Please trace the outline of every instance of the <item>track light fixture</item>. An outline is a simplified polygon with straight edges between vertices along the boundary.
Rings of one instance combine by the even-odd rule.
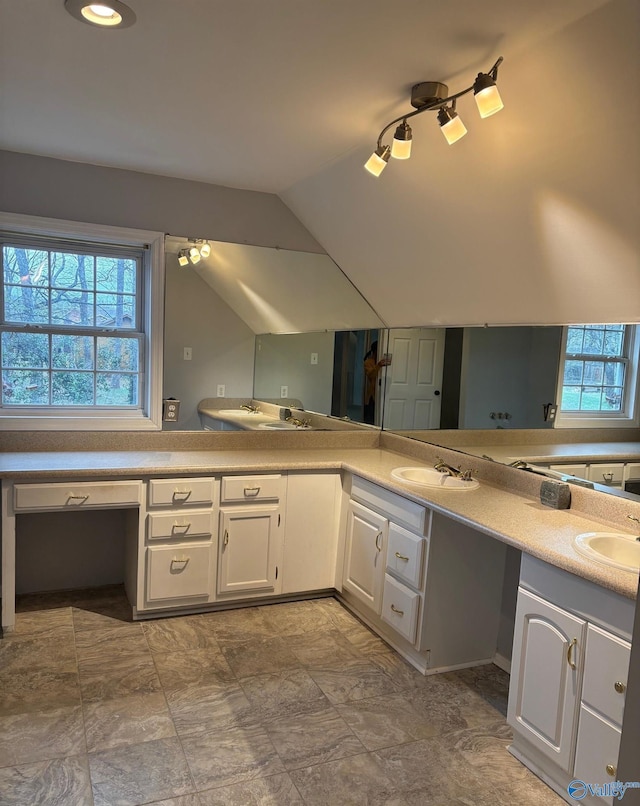
[[[181,267],[186,267],[189,263],[196,265],[201,259],[210,257],[211,251],[211,246],[208,240],[189,238],[189,242],[193,244],[179,251],[178,256],[178,262]]]
[[[412,86],[411,103],[415,110],[393,120],[383,128],[378,137],[376,148],[364,167],[376,177],[380,175],[389,161],[390,156],[399,159],[408,159],[411,153],[412,131],[406,120],[427,111],[436,111],[442,133],[449,144],[455,143],[466,134],[467,130],[456,111],[457,99],[473,91],[480,117],[488,117],[504,107],[496,85],[498,69],[504,58],[500,57],[487,73],[479,73],[472,85],[450,96],[447,85],[437,82],[423,82]],[[391,146],[384,145],[382,141],[385,134],[398,123]]]

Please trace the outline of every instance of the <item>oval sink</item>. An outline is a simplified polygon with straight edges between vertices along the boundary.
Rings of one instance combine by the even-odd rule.
[[[633,535],[611,532],[589,532],[578,535],[574,540],[575,547],[581,554],[599,562],[624,570],[635,572],[640,571],[640,543]]]
[[[261,423],[258,427],[262,429],[279,430],[294,430],[297,428],[294,424],[284,421],[275,421],[271,422],[267,422]]]
[[[480,486],[478,480],[466,480],[443,473],[432,468],[424,467],[398,467],[391,471],[391,475],[394,479],[408,483],[434,488],[461,491],[477,489]]]
[[[220,409],[219,414],[227,415],[232,416],[242,416],[255,414],[257,412],[252,412],[246,409]]]

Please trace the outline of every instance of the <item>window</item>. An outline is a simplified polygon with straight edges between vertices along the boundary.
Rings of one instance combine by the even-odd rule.
[[[638,345],[634,326],[619,324],[590,324],[586,325],[572,325],[565,328],[559,383],[559,413],[556,425],[565,425],[591,427],[637,425],[637,391],[636,387],[638,356]]]
[[[0,315],[0,357],[2,376],[0,399],[0,427],[45,427],[98,429],[159,428],[159,397],[161,358],[162,308],[162,234],[10,216],[0,216],[0,257],[2,272]]]

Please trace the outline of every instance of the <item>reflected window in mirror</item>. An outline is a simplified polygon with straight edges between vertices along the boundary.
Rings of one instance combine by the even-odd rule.
[[[557,427],[621,427],[638,425],[638,359],[639,347],[636,326],[620,324],[590,324],[565,326],[563,334],[563,347],[559,370]]]

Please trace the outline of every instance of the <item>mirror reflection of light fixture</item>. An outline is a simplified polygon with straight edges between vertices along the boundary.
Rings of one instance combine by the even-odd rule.
[[[208,258],[211,253],[211,247],[208,241],[207,242],[206,240],[200,248],[200,254],[202,258]]]
[[[504,107],[496,85],[498,69],[504,58],[500,57],[487,73],[479,73],[472,85],[450,96],[447,85],[440,82],[427,81],[412,86],[411,103],[415,110],[393,120],[383,128],[378,137],[376,148],[364,167],[375,176],[379,176],[385,168],[390,156],[400,159],[408,159],[411,152],[412,131],[406,120],[427,111],[434,111],[438,113],[438,120],[442,131],[449,144],[454,143],[466,134],[467,130],[455,111],[457,99],[473,91],[481,118],[488,117]],[[397,126],[391,147],[382,143],[384,135],[396,124],[401,124]]]
[[[181,267],[187,266],[189,262],[188,250],[182,248],[178,254],[178,262]]]
[[[90,25],[105,28],[128,28],[136,22],[136,16],[132,9],[119,0],[105,0],[93,3],[88,0],[64,0],[65,9],[75,18]]]
[[[194,246],[189,249],[189,259],[191,263],[195,265],[201,260],[201,256],[199,251],[197,247]]]

